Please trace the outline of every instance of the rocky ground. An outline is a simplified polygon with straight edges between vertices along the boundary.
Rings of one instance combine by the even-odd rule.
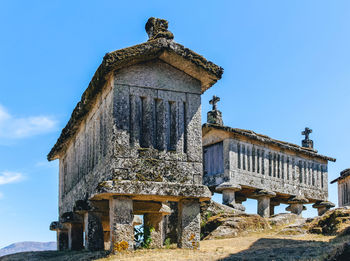
[[[0,258],[1,261],[16,260],[96,260],[103,261],[126,260],[224,260],[350,260],[350,209],[341,208],[330,211],[320,217],[312,219],[304,219],[292,214],[281,214],[265,219],[257,215],[248,215],[243,213],[235,212],[231,209],[216,203],[202,204],[202,238],[200,250],[183,250],[171,245],[169,249],[146,249],[122,253],[109,257],[107,252],[60,252],[54,251],[22,253]]]

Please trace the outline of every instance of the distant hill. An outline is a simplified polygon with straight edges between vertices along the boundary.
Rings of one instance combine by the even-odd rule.
[[[52,250],[56,250],[57,248],[56,242],[37,242],[27,241],[25,242],[20,242],[12,244],[1,249],[0,250],[0,256],[2,256],[20,252],[33,251],[41,251]]]

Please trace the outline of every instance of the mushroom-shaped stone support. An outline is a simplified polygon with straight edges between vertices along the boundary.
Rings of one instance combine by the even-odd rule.
[[[69,249],[68,248],[68,230],[61,222],[57,221],[53,221],[50,225],[50,230],[52,231],[56,231],[57,235],[57,250],[61,251]]]
[[[260,216],[266,218],[270,216],[270,198],[274,197],[277,195],[274,192],[265,190],[257,190],[253,195],[253,197],[257,198],[258,202],[258,207],[257,211]]]
[[[224,205],[226,205],[238,210],[243,211],[245,211],[245,207],[241,204],[237,204],[235,201],[235,192],[241,190],[241,186],[237,184],[234,184],[229,182],[225,182],[216,187],[216,191],[220,193],[222,193],[223,197],[222,201]]]
[[[317,209],[318,211],[318,215],[321,216],[330,209],[336,206],[333,203],[329,201],[319,201],[317,202],[316,203],[312,205],[312,207]]]
[[[305,210],[306,210],[306,208],[303,204],[310,202],[305,198],[301,196],[293,196],[288,199],[287,203],[291,205],[285,209],[288,211],[290,211],[294,214],[301,216],[302,211]]]
[[[142,223],[142,219],[138,216],[134,216],[133,222],[133,226],[135,226],[142,225],[143,221]]]

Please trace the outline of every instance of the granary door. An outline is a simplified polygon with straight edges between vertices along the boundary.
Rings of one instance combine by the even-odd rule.
[[[206,175],[214,175],[224,173],[223,154],[223,142],[219,142],[212,145],[207,146],[203,147],[203,153],[204,173]]]

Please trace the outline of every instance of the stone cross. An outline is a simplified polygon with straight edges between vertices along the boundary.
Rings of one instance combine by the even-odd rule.
[[[303,130],[301,134],[304,135],[305,135],[305,139],[306,141],[309,140],[309,134],[312,133],[312,129],[311,129],[307,127],[306,127],[304,131]]]
[[[212,109],[214,111],[218,110],[217,109],[217,104],[220,100],[220,98],[214,95],[212,99],[212,100],[209,101],[209,103],[213,106]]]

